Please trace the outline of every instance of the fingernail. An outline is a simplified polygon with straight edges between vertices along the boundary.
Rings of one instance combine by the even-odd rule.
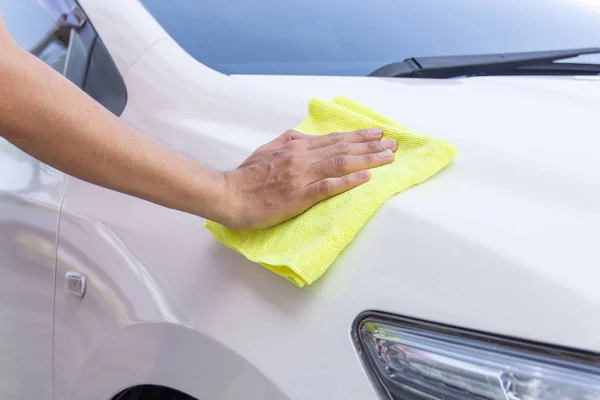
[[[368,133],[374,136],[380,136],[382,134],[382,130],[378,128],[372,128],[367,130]]]
[[[357,172],[357,177],[360,179],[368,179],[370,176],[370,172],[366,170],[362,170],[362,171]]]
[[[385,140],[381,142],[384,149],[393,149],[396,145],[396,144],[395,140],[391,139],[389,140]]]
[[[379,153],[378,152],[378,156],[383,159],[392,157],[393,156],[393,152],[389,149]]]

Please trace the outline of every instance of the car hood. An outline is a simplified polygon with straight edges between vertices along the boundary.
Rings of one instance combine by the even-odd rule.
[[[236,79],[288,93],[329,98],[339,94],[350,97],[387,116],[424,134],[447,139],[457,147],[458,155],[452,164],[433,178],[390,199],[333,267],[323,287],[348,274],[386,299],[384,310],[439,320],[443,314],[446,322],[581,347],[599,327],[600,295],[597,284],[600,279],[600,174],[600,77],[496,77],[438,80],[240,76]],[[565,328],[571,333],[560,339],[556,336]],[[419,306],[406,307],[404,302],[421,302]],[[598,350],[597,338],[590,347]],[[573,329],[579,329],[579,335],[572,335]],[[506,324],[522,324],[518,328]]]
[[[595,283],[600,276],[600,256],[595,248],[600,238],[600,114],[600,77],[496,77],[447,80],[418,80],[402,79],[240,76],[235,78],[290,93],[329,98],[339,94],[352,98],[418,132],[448,140],[457,147],[458,155],[451,165],[433,178],[392,198],[380,213],[385,216],[365,229],[364,235],[378,235],[383,232],[397,238],[395,250],[400,252],[420,250],[449,256],[441,258],[449,271],[460,269],[483,253],[494,256],[507,266],[503,273],[509,276],[516,270],[525,270],[567,288],[594,302],[600,301],[600,294]],[[449,257],[457,247],[464,247],[457,259]],[[452,238],[453,246],[440,242],[440,236]]]
[[[300,315],[289,331],[309,333],[333,314],[340,318],[339,329],[347,330],[352,319],[364,309],[375,309],[464,327],[600,351],[600,290],[600,257],[597,249],[600,236],[600,173],[598,151],[600,147],[600,79],[596,77],[490,77],[444,80],[429,80],[352,77],[224,76],[200,65],[167,40],[151,48],[125,75],[130,98],[123,119],[163,142],[218,168],[234,168],[259,146],[304,119],[309,98],[344,95],[423,134],[448,139],[459,152],[452,164],[429,180],[389,199],[319,281],[302,290],[256,265],[226,270],[244,283],[234,289],[251,293],[246,313],[266,321],[274,318],[268,311],[276,305],[290,315]],[[242,257],[230,258],[214,248],[214,240],[206,230],[203,234],[211,264],[243,263]],[[282,326],[275,317],[273,327]]]

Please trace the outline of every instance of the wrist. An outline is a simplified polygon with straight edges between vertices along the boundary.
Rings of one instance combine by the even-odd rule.
[[[239,185],[239,177],[236,169],[230,171],[212,171],[212,183],[213,193],[210,200],[211,208],[211,212],[206,215],[201,215],[208,219],[221,224],[231,229],[235,229],[240,228],[244,212],[242,208],[242,203],[239,199],[238,191]]]
[[[241,187],[241,178],[239,169],[235,169],[223,172],[223,177],[224,181],[223,188],[224,192],[222,206],[222,224],[230,229],[240,229],[244,226],[245,212],[245,204],[242,199],[240,187]]]

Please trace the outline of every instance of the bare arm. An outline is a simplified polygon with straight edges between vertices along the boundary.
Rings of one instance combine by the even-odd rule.
[[[201,216],[224,224],[232,229],[246,229],[269,226],[296,216],[316,203],[367,181],[370,175],[365,170],[393,161],[393,154],[386,153],[386,149],[396,150],[395,142],[380,142],[381,133],[362,131],[322,137],[313,137],[291,131],[263,146],[236,170],[224,172],[213,170],[153,142],[126,125],[73,84],[17,45],[10,36],[0,16],[0,135],[24,151],[47,164],[83,180],[165,206]]]

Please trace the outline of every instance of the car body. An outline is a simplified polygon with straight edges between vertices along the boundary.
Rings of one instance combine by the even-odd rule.
[[[219,169],[235,168],[257,147],[296,125],[305,117],[309,98],[345,95],[424,134],[448,139],[459,150],[456,160],[433,178],[388,200],[320,280],[302,289],[219,244],[204,226],[204,220],[78,180],[43,164],[4,141],[0,141],[0,355],[0,397],[8,399],[111,399],[126,388],[150,384],[174,389],[200,400],[254,399],[375,399],[377,395],[359,358],[351,333],[354,320],[367,309],[590,353],[600,353],[600,255],[600,173],[598,151],[600,144],[600,76],[483,77],[445,80],[336,76],[224,74],[204,65],[187,53],[137,0],[81,0],[81,6],[107,50],[126,87],[126,103],[120,115],[123,121],[163,144]],[[64,290],[67,271],[85,275],[87,288],[81,299]]]

